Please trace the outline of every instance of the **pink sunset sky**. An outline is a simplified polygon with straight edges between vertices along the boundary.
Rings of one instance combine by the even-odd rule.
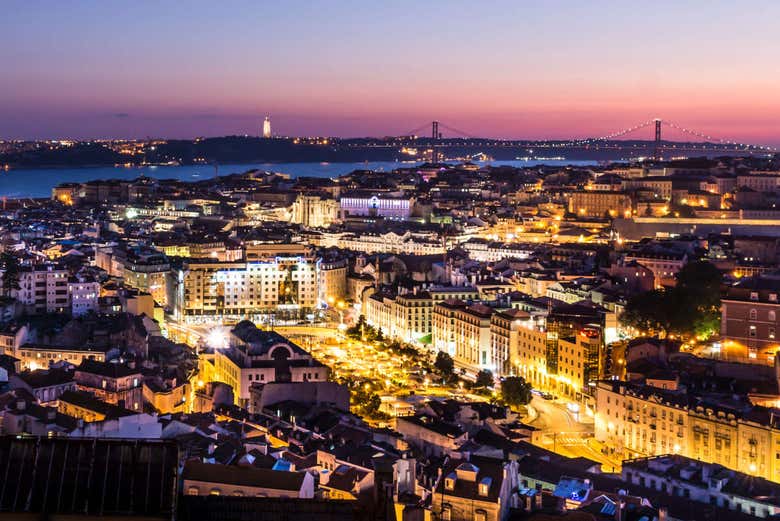
[[[780,4],[773,2],[578,2],[570,1],[426,2],[158,2],[36,1],[8,0],[0,23],[0,138],[184,137],[257,133],[264,115],[271,114],[275,133],[286,135],[370,136],[398,135],[435,119],[473,135],[506,138],[566,138],[604,135],[658,116],[717,137],[753,143],[780,144],[780,69],[777,65],[780,47],[774,22],[780,18]],[[635,137],[651,137],[649,128]]]

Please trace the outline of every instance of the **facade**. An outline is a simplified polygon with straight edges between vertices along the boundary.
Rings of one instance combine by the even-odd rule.
[[[508,516],[510,508],[517,506],[518,472],[516,461],[504,462],[487,458],[473,457],[469,460],[453,460],[443,469],[432,496],[431,510],[440,520],[457,521],[502,521]]]
[[[308,227],[327,227],[338,221],[340,208],[339,204],[336,200],[322,195],[310,194],[299,194],[293,203],[291,209],[291,217],[290,222]]]
[[[365,300],[365,313],[366,320],[369,324],[382,330],[383,334],[391,338],[397,338],[409,343],[418,343],[429,340],[426,338],[432,334],[432,317],[435,304],[449,299],[472,300],[478,298],[478,293],[476,289],[468,287],[433,287],[425,291],[404,293],[400,295],[391,295],[381,292],[374,293]]]
[[[254,324],[248,321],[242,321],[230,331],[226,347],[215,349],[204,357],[211,366],[204,373],[213,375],[213,379],[227,384],[233,388],[235,401],[246,408],[249,404],[251,398],[250,389],[253,383],[262,384],[276,382],[322,382],[328,380],[329,369],[312,357],[309,353],[276,332],[259,330]]]
[[[603,381],[596,386],[595,438],[625,458],[658,456],[666,454],[677,454],[707,463],[717,464],[753,476],[780,483],[780,423],[769,408],[745,405],[737,406],[704,402],[681,391],[668,391],[647,386],[618,381]]]
[[[68,271],[55,265],[47,264],[30,267],[23,267],[19,274],[19,283],[20,289],[11,291],[11,295],[15,298],[31,313],[58,313],[70,312],[70,296],[68,292]]]
[[[20,360],[20,364],[23,370],[32,370],[48,368],[50,364],[64,361],[76,366],[86,360],[105,361],[107,358],[107,352],[86,347],[69,347],[35,344],[23,344],[17,350],[14,356]]]
[[[417,415],[413,416],[400,416],[396,418],[396,431],[403,435],[405,441],[429,456],[439,456],[453,454],[464,443],[468,440],[468,433],[456,426],[427,415]]]
[[[96,312],[99,308],[98,299],[100,295],[100,283],[91,279],[83,278],[71,277],[68,283],[68,292],[70,296],[71,312],[73,316],[80,316],[92,312]]]
[[[290,245],[284,250],[270,249],[264,252],[260,249],[246,250],[247,260],[236,262],[222,262],[205,259],[190,259],[179,274],[178,314],[186,321],[196,322],[200,319],[218,316],[236,318],[274,316],[299,318],[303,313],[310,312],[317,307],[319,297],[318,260],[306,249]]]
[[[778,298],[780,291],[780,277],[772,274],[756,277],[743,279],[727,289],[721,305],[721,335],[724,341],[723,349],[727,357],[772,364],[779,346],[777,336],[780,332],[780,323],[777,319],[780,315],[780,302]]]
[[[712,505],[759,518],[767,518],[775,516],[780,512],[780,485],[763,479],[729,469],[717,464],[708,463],[678,455],[664,455],[624,461],[622,467],[622,478],[628,484],[654,489],[672,496],[685,498],[691,501]]]
[[[140,370],[115,363],[85,360],[77,367],[74,377],[79,390],[87,392],[104,402],[120,406],[133,411],[141,411],[143,403],[142,375]]]
[[[314,497],[314,479],[312,475],[306,472],[293,472],[231,465],[211,464],[190,460],[185,463],[182,473],[183,490],[185,495],[198,496],[220,495],[229,496],[272,498],[289,498],[310,499]]]
[[[486,306],[479,304],[470,306],[462,301],[450,300],[437,304],[434,308],[432,316],[432,342],[434,351],[446,351],[453,359],[457,368],[463,369],[471,373],[475,373],[486,368],[496,374],[503,366],[503,362],[496,353],[492,353],[491,336],[491,317],[493,310]]]
[[[586,190],[572,193],[569,202],[569,212],[581,217],[600,218],[607,216],[612,218],[619,217],[631,216],[633,206],[631,196],[625,192],[617,191],[602,191]]]
[[[342,215],[347,216],[379,216],[391,219],[400,220],[408,219],[411,214],[415,199],[410,197],[392,196],[385,194],[346,194],[340,198],[339,202]]]
[[[533,319],[530,314],[521,310],[511,309],[494,313],[491,317],[491,351],[498,356],[497,365],[503,369],[497,375],[516,375],[521,376],[536,388],[541,389],[547,388],[546,351],[547,335],[543,325]]]

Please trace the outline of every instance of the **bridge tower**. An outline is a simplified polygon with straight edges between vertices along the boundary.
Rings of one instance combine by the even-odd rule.
[[[662,160],[661,155],[661,130],[662,120],[659,118],[654,119],[655,127],[654,150],[654,159],[658,161]]]
[[[436,141],[440,138],[439,127],[439,121],[432,121],[432,150],[431,159],[434,164],[438,162],[438,155],[436,147]]]

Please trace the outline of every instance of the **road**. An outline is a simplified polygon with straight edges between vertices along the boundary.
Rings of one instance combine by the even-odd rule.
[[[538,396],[534,396],[530,405],[538,412],[537,416],[529,424],[542,430],[541,442],[537,445],[567,457],[584,457],[601,463],[603,472],[620,472],[620,462],[609,458],[596,448],[593,436],[593,422],[579,422],[568,409],[566,403],[559,400],[553,401],[545,400]]]

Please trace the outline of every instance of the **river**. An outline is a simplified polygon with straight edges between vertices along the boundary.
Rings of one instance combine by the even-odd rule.
[[[210,165],[192,165],[188,166],[103,167],[63,168],[15,169],[0,172],[0,196],[12,198],[27,197],[47,197],[51,195],[51,189],[60,183],[73,182],[82,182],[99,179],[120,179],[131,180],[143,175],[159,179],[176,179],[184,181],[199,181],[215,175],[215,167]],[[326,178],[337,177],[357,169],[368,169],[378,171],[390,171],[397,168],[414,166],[419,163],[379,161],[375,162],[341,163],[264,163],[219,165],[218,175],[238,173],[253,169],[259,169],[289,174],[293,177],[305,176]],[[524,160],[481,162],[474,162],[478,164],[508,165],[518,167],[525,167],[543,164],[553,166],[573,165],[578,166],[595,166],[597,161],[533,160]]]

